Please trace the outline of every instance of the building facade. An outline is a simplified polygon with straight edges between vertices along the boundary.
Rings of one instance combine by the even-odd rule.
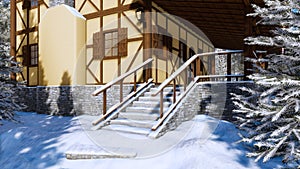
[[[74,85],[86,85],[105,84],[122,74],[139,65],[150,58],[154,59],[151,65],[137,73],[139,83],[145,81],[149,78],[153,78],[155,83],[161,83],[187,60],[196,53],[209,52],[214,51],[214,47],[208,38],[196,27],[181,18],[170,15],[165,11],[163,6],[159,6],[155,2],[148,0],[82,0],[66,1],[66,5],[59,5],[51,0],[11,0],[11,53],[24,67],[24,71],[16,78],[21,81],[25,80],[29,86]],[[190,67],[189,76],[209,74],[215,74],[215,62],[213,57],[206,57],[198,60]],[[134,78],[128,78],[125,83],[131,83]],[[179,82],[184,79],[188,75],[183,75]]]

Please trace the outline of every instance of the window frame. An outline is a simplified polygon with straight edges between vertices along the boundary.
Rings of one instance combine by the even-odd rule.
[[[179,43],[179,53],[178,54],[181,59],[182,57],[182,61],[185,62],[188,60],[187,51],[187,46],[185,42],[186,41],[180,40]]]
[[[29,61],[29,66],[37,66],[39,61],[39,48],[37,43],[33,44],[30,44],[29,46],[30,50]],[[36,47],[35,53],[32,53],[32,47]],[[34,60],[34,63],[32,63],[32,60]],[[35,54],[35,56],[31,55],[34,54]]]
[[[104,59],[112,59],[119,58],[119,30],[117,29],[109,29],[111,30],[107,30],[103,31],[103,45],[104,55]],[[113,37],[111,39],[107,39],[111,41],[111,46],[110,48],[106,48],[106,44],[108,43],[106,37],[107,34],[113,34],[111,35],[112,37],[114,33],[116,33],[116,38]],[[117,55],[107,55],[106,49],[110,49],[110,53],[113,54],[113,50],[111,49],[115,49],[117,53],[115,54]],[[114,39],[116,39],[116,43],[114,43]]]
[[[114,29],[106,30],[93,33],[93,43],[92,48],[93,46],[93,59],[98,60],[118,59],[123,57],[127,57],[128,55],[128,28],[116,28]],[[106,52],[105,50],[109,48],[111,52],[111,47],[105,49],[106,45],[108,41],[106,40],[105,39],[105,35],[111,33],[116,33],[116,34],[115,38],[110,38],[111,42],[110,46],[114,48],[116,53],[110,53],[109,55],[104,52]],[[110,36],[113,37],[113,34]]]
[[[23,65],[26,66],[30,67],[34,67],[38,66],[39,60],[39,56],[38,51],[39,53],[38,43],[34,43],[34,44],[25,45],[21,48],[23,48],[22,52],[23,50]],[[32,53],[32,47],[36,47],[35,53]],[[34,56],[31,54],[35,54]],[[24,53],[25,51],[25,55]]]

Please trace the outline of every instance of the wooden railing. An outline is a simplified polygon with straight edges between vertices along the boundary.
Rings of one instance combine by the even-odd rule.
[[[101,93],[103,93],[103,115],[107,114],[106,113],[107,105],[107,90],[118,83],[120,83],[120,103],[123,102],[123,83],[124,79],[133,74],[134,76],[134,92],[136,92],[137,88],[137,71],[144,67],[145,66],[149,64],[153,61],[153,59],[149,59],[145,61],[145,62],[131,70],[123,74],[117,78],[110,82],[105,85],[99,89],[93,92],[93,96],[96,96],[100,94]]]
[[[186,94],[186,90],[192,88],[187,88],[189,81],[188,83],[187,73],[190,66],[195,60],[201,57],[207,56],[218,55],[226,55],[231,56],[231,54],[240,53],[244,52],[240,50],[235,50],[237,51],[233,51],[227,52],[229,51],[221,52],[211,52],[199,54],[197,54],[193,56],[188,60],[176,71],[171,75],[159,86],[156,92],[152,93],[152,96],[156,96],[160,93],[160,116],[161,120],[159,120],[158,124],[152,128],[152,130],[156,130],[159,125],[163,123],[164,119],[168,116],[168,114],[164,115],[163,104],[163,94],[164,88],[168,86],[169,84],[173,83],[173,104],[177,103],[176,98],[176,78],[180,76],[182,74],[180,73],[185,73],[186,76],[184,82],[184,94]],[[209,75],[207,76],[199,76],[194,79],[192,83],[195,84],[198,80],[202,79],[217,78],[227,78],[227,80],[231,79],[232,78],[236,78],[243,77],[243,75]],[[227,62],[227,64],[230,63],[231,65],[231,62]],[[184,97],[180,97],[181,99]],[[169,109],[168,112],[170,113]]]

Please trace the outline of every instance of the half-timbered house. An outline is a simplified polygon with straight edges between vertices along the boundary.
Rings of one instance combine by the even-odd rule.
[[[151,1],[115,0],[83,0],[67,1],[65,5],[57,5],[51,0],[12,0],[11,16],[12,16],[11,42],[12,55],[16,56],[18,61],[22,63],[24,67],[23,73],[17,76],[18,80],[26,80],[29,86],[104,84],[151,58],[155,59],[146,70],[138,72],[138,81],[144,81],[151,77],[156,83],[160,83],[164,80],[190,57],[197,53],[214,51],[214,46],[201,30],[183,19],[171,15],[165,11],[163,6]],[[203,74],[214,73],[214,60],[212,56],[197,60],[190,68],[190,73],[199,75]],[[70,78],[66,83],[65,77]],[[126,82],[133,82],[130,78]]]

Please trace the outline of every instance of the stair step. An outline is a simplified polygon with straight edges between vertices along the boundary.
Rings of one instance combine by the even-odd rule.
[[[113,124],[111,124],[111,125],[103,127],[103,129],[108,130],[116,131],[121,132],[131,133],[131,134],[148,135],[151,131],[151,129],[147,128],[134,127],[121,125]]]
[[[151,97],[143,96],[144,97],[139,97],[139,101],[158,101],[159,103],[160,99],[160,96]],[[172,102],[173,101],[173,97],[172,96],[170,97],[166,96],[168,97],[165,96],[163,99],[164,103],[166,101]]]
[[[158,107],[149,107],[151,108],[147,107],[127,107],[126,110],[126,112],[132,112],[143,113],[158,114],[159,114],[160,110],[160,108]],[[164,111],[166,110],[168,109],[164,109]]]
[[[164,87],[164,92],[172,92],[173,91],[173,87],[166,87],[165,89]],[[183,87],[176,87],[176,91],[182,91],[183,89]],[[157,88],[152,88],[151,87],[150,92],[157,92]]]
[[[163,92],[164,97],[165,96],[170,96],[168,97],[173,96],[173,92]],[[143,95],[149,97],[149,96],[156,97],[151,95],[154,93],[151,92],[147,92]],[[176,96],[179,96],[180,94],[180,93],[178,90],[176,93]]]
[[[151,129],[150,128],[155,125],[155,121],[141,120],[124,119],[123,119],[114,119],[116,120],[112,120],[111,119],[110,124],[119,125],[124,125],[134,127],[147,128]]]
[[[160,107],[160,103],[156,101],[134,101],[132,105],[132,107],[145,107],[147,108]],[[170,102],[165,102],[163,103],[164,107],[164,108],[168,108],[171,104]]]
[[[159,114],[153,114],[145,113],[129,112],[121,112],[118,117],[120,118],[124,118],[134,120],[144,120],[155,121],[159,118]]]

